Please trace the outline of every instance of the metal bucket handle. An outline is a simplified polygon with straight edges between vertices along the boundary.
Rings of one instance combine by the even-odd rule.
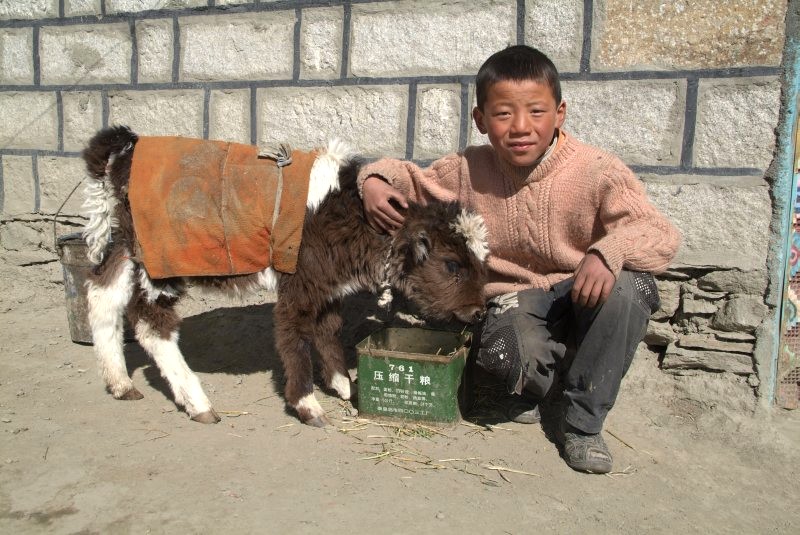
[[[85,176],[75,185],[59,207],[53,218],[53,231],[54,247],[56,251],[59,251],[57,231],[57,220],[63,208],[80,185],[85,181]]]

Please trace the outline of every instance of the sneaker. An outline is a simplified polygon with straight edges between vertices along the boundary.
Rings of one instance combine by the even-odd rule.
[[[509,419],[514,422],[524,424],[535,424],[541,422],[541,415],[539,405],[536,401],[520,396],[515,396],[509,405],[508,412]]]
[[[603,474],[610,472],[612,468],[613,459],[601,434],[587,434],[563,422],[562,433],[563,455],[567,465],[576,470],[590,473]]]

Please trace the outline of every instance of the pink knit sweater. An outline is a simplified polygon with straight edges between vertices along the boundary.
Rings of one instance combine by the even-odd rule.
[[[425,170],[408,161],[384,159],[363,167],[358,179],[359,189],[368,175],[377,174],[415,201],[422,202],[431,198],[446,201],[454,201],[481,214],[487,223],[490,253],[487,261],[490,279],[484,291],[487,298],[531,287],[546,288],[571,276],[588,250],[598,252],[616,276],[622,268],[657,273],[667,268],[680,243],[680,234],[673,224],[649,202],[643,185],[630,169],[617,158],[597,148],[584,144],[562,131],[561,138],[554,152],[535,168],[515,168],[499,159],[490,145],[467,147],[464,152],[444,156]]]

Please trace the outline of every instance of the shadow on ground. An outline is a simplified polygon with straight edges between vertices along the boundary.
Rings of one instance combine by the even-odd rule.
[[[284,383],[283,367],[275,349],[273,333],[273,303],[237,307],[218,308],[184,318],[180,330],[180,348],[188,365],[193,371],[204,374],[249,375],[266,372],[271,378],[275,392],[282,392]],[[343,327],[340,338],[342,342],[348,369],[357,368],[357,344],[372,333],[384,327],[408,327],[422,321],[411,303],[401,298],[396,298],[390,310],[383,310],[377,306],[375,297],[370,294],[358,294],[344,299],[342,306]],[[464,387],[470,392],[461,402],[461,409],[465,419],[481,426],[505,424],[509,422],[508,409],[513,397],[497,379],[485,373],[470,362]],[[141,368],[144,376],[150,385],[174,403],[174,396],[159,371],[136,341],[126,344],[124,349],[129,375]],[[553,442],[560,409],[555,405],[542,406],[543,426],[549,439]],[[426,321],[422,326],[439,329],[464,330],[464,324]],[[336,395],[323,385],[319,373],[318,360],[314,354],[315,383],[329,395]],[[358,407],[357,397],[353,396],[353,406]]]
[[[249,375],[269,371],[276,392],[282,392],[284,380],[283,367],[275,348],[273,332],[273,303],[237,307],[219,308],[184,318],[180,328],[179,346],[189,367],[195,372],[207,374]],[[356,345],[370,334],[388,324],[395,310],[387,311],[377,308],[375,297],[369,294],[359,294],[345,299],[342,304],[343,327],[341,337],[348,368],[354,368],[357,364]],[[141,368],[148,383],[166,397],[174,402],[174,398],[166,382],[147,354],[137,342],[133,341],[125,344],[124,351],[129,375]],[[318,372],[318,360],[314,354],[316,384],[322,386]]]

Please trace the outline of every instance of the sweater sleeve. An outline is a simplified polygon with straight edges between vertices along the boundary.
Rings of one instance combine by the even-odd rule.
[[[386,158],[364,166],[359,173],[357,183],[359,195],[363,195],[363,185],[366,178],[372,175],[378,175],[405,195],[411,200],[417,202],[426,202],[433,199],[444,201],[456,201],[459,197],[461,186],[461,162],[463,157],[459,154],[454,153],[436,161],[426,168],[422,168],[412,162],[394,159]]]
[[[599,206],[598,217],[606,233],[588,249],[600,254],[614,274],[618,276],[622,268],[655,273],[665,271],[677,252],[681,239],[680,232],[668,219],[653,206],[647,197],[643,183],[620,161],[615,159],[601,180],[598,200]]]

